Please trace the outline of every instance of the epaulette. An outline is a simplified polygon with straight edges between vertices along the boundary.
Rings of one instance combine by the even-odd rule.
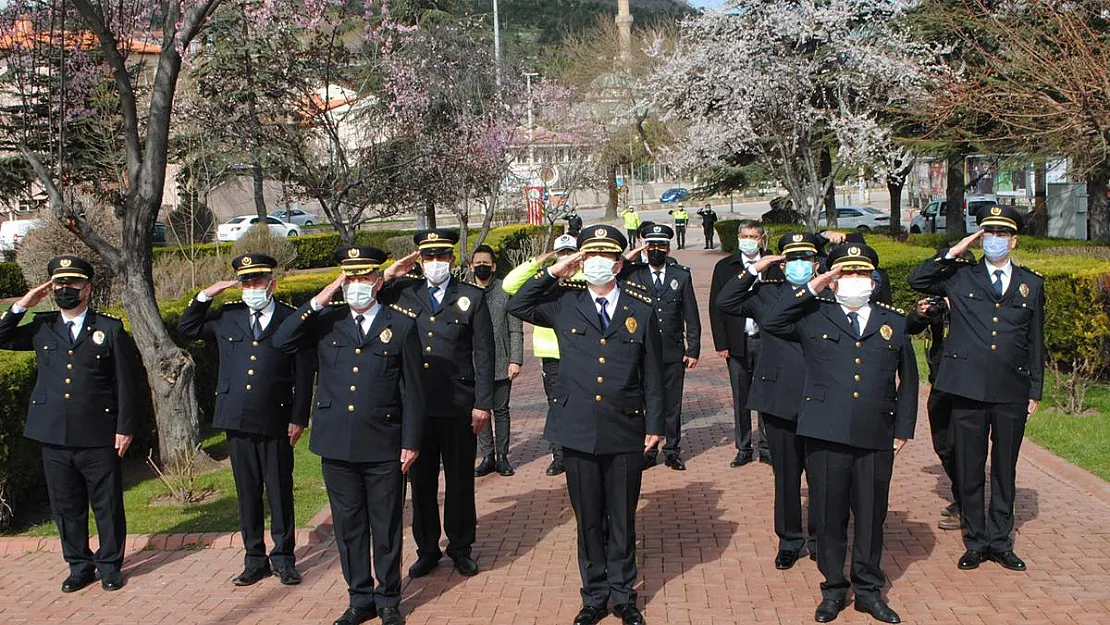
[[[641,292],[634,289],[628,289],[623,292],[636,299],[637,299],[649,305],[653,304],[652,298]]]
[[[871,305],[877,306],[884,309],[894,312],[900,315],[905,315],[906,313],[904,310],[889,304],[882,302],[871,302]]]
[[[241,300],[230,300],[223,303],[222,306],[225,307],[239,305],[245,306],[245,303]]]
[[[565,279],[567,280],[562,280],[558,283],[560,287],[576,289],[582,290],[586,288],[588,284],[584,281],[580,280]]]
[[[93,311],[98,315],[104,317],[118,321],[122,321],[122,319],[118,316],[110,314],[97,310]]]
[[[637,282],[631,280],[625,279],[623,283],[631,287],[633,287],[642,291],[647,292],[648,288],[641,284]]]
[[[298,307],[293,306],[290,304],[286,302],[280,300],[274,299],[275,305],[279,304],[288,308],[292,309],[296,309]]]
[[[1015,266],[1035,275],[1043,279],[1044,277],[1042,274],[1031,268],[1027,266],[1021,265],[1015,265]]]
[[[828,303],[834,304],[838,304],[836,299],[819,295],[814,297],[816,300]],[[798,293],[808,293],[808,290],[803,290]]]
[[[411,318],[415,319],[418,315],[413,310],[404,308],[396,304],[390,304],[389,307],[394,310]]]
[[[333,300],[326,305],[333,307],[343,306],[348,305],[346,301],[342,299],[337,300]]]
[[[49,315],[59,315],[61,311],[46,310],[48,311],[36,311],[33,313],[37,316],[44,315],[42,316]]]
[[[771,279],[761,279],[760,282],[766,284],[781,284],[786,281],[783,279],[769,278]]]
[[[415,273],[411,271],[400,277],[404,278],[408,278],[420,280],[424,279],[423,273]]]

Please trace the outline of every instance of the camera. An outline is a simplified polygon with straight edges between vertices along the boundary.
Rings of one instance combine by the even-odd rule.
[[[931,296],[927,298],[928,306],[924,316],[929,319],[934,319],[948,311],[948,306],[944,296]]]

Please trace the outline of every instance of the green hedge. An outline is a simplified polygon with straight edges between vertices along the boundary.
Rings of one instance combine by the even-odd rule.
[[[25,499],[43,499],[45,494],[40,447],[22,436],[26,412],[34,382],[36,369],[33,355],[29,353],[8,353],[0,357],[0,529],[5,529],[11,520],[9,513],[17,509]]]
[[[13,262],[0,262],[0,298],[20,297],[27,292],[28,286],[21,270],[17,263]]]

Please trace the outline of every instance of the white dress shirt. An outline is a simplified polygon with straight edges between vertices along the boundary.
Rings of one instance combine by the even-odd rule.
[[[755,268],[755,264],[760,260],[761,256],[758,254],[754,257],[749,258],[748,256],[742,254],[741,256],[746,270],[757,277],[757,282],[759,279],[759,275]],[[752,318],[745,318],[745,333],[752,336],[760,331],[758,325]]]
[[[434,285],[430,282],[426,281],[426,284],[429,291],[436,300],[438,306],[442,306],[446,290],[452,278],[448,277],[445,281],[438,285]],[[438,290],[434,293],[430,290],[434,287],[438,287]]]
[[[998,271],[1002,271],[1001,279],[1002,285],[1002,291],[1004,295],[1007,291],[1011,280],[1013,267],[1012,262],[1008,260],[1004,266],[1000,267],[996,267],[987,262],[984,261],[986,269],[988,273],[988,278],[992,285],[992,288],[996,277],[995,272]]]
[[[666,264],[665,264],[658,269],[649,265],[649,268],[651,272],[652,283],[651,285],[654,289],[655,285],[656,276],[658,275],[658,279],[662,285],[666,285]]]
[[[71,332],[71,337],[74,341],[79,336],[84,326],[88,311],[87,306],[79,315],[72,317],[68,316],[65,311],[61,311],[61,321],[63,325],[69,322],[74,323],[70,330]]]
[[[590,296],[593,301],[595,308],[600,316],[602,311],[597,301],[598,297],[604,297],[606,300],[605,310],[608,314],[610,320],[612,320],[617,309],[617,301],[619,298],[620,289],[615,286],[607,294],[601,295],[596,294],[592,290],[588,290]]]
[[[855,312],[842,305],[840,306],[847,319],[848,313],[857,312],[859,324],[861,334],[866,330],[871,311],[872,310],[870,304],[866,304]]]
[[[353,320],[354,319],[361,314],[363,318],[361,324],[362,336],[367,336],[375,318],[381,309],[380,304],[375,300],[370,309],[364,312],[359,313],[352,309],[349,311]]]
[[[263,313],[258,318],[258,322],[262,331],[267,328],[273,316],[276,306],[275,302],[271,296],[269,303],[261,311],[257,311]],[[202,289],[196,296],[196,300],[201,303],[209,302],[212,298],[208,297]],[[254,323],[256,312],[248,307],[250,324]]]

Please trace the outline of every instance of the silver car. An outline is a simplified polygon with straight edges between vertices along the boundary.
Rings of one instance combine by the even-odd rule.
[[[321,222],[318,216],[298,208],[291,208],[289,209],[282,209],[271,212],[269,216],[285,222],[294,224],[300,226],[310,226]]]
[[[837,228],[854,228],[860,230],[868,230],[876,228],[890,228],[890,218],[888,213],[871,207],[860,206],[837,207]],[[823,213],[818,220],[818,227],[826,227],[826,218]]]

